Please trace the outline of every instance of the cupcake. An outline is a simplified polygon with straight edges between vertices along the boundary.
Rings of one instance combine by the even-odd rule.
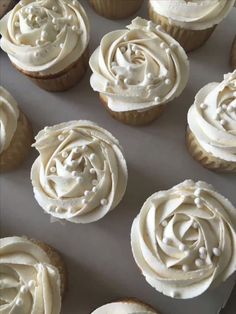
[[[141,6],[143,2],[143,0],[95,0],[89,0],[94,10],[100,15],[110,19],[120,19],[129,17],[129,16],[134,14]]]
[[[89,223],[99,220],[118,205],[123,197],[126,189],[127,181],[127,167],[120,144],[109,132],[92,122],[79,120],[63,123],[52,127],[48,127],[38,133],[34,146],[40,154],[32,166],[31,177],[35,197],[40,206],[55,219],[78,223]]]
[[[168,190],[157,192],[148,198],[132,225],[131,242],[134,259],[148,283],[159,292],[173,298],[184,299],[194,298],[202,294],[210,288],[216,287],[233,274],[236,268],[236,257],[235,253],[236,241],[236,209],[226,198],[221,195],[210,185],[204,182],[195,182],[188,180]]]
[[[15,4],[15,0],[1,0],[0,3],[0,18],[2,18],[7,12],[13,8]]]
[[[33,139],[33,132],[30,123],[24,114],[19,108],[15,99],[11,96],[7,90],[0,86],[0,172],[12,170],[16,168],[21,165],[26,158],[29,153]]]
[[[205,167],[211,170],[215,170],[227,172],[236,172],[236,70],[234,72],[224,76],[223,82],[219,83],[211,83],[203,87],[196,95],[194,103],[190,108],[188,113],[187,142],[187,146],[190,153],[193,157]]]
[[[157,118],[164,109],[166,104],[181,94],[187,83],[189,75],[189,63],[186,54],[179,44],[170,36],[152,22],[138,17],[125,29],[111,32],[107,34],[102,38],[100,46],[95,50],[90,59],[90,66],[93,72],[90,81],[92,88],[99,93],[102,103],[114,118],[124,123],[132,125],[141,125],[149,123]]]
[[[61,300],[64,293],[66,281],[66,273],[64,264],[59,254],[52,248],[46,244],[38,241],[32,240],[22,237],[15,237],[0,238],[0,265],[1,269],[0,288],[0,312],[3,313],[52,313],[59,314],[61,310]]]
[[[0,44],[2,49],[7,53],[14,67],[29,78],[40,87],[49,91],[63,91],[68,89],[75,85],[82,77],[85,73],[88,62],[89,22],[85,11],[77,0],[53,0],[49,1],[39,0],[25,0],[19,2],[0,22],[0,33],[2,37]]]
[[[230,61],[232,69],[235,70],[236,68],[236,36],[235,36],[231,50],[231,59]]]
[[[165,30],[167,32],[177,40],[186,51],[191,51],[196,49],[203,45],[206,42],[213,32],[216,26],[225,18],[232,8],[236,0],[213,0],[209,1],[201,0],[192,0],[188,1],[184,0],[164,0],[166,1],[158,0],[149,0],[149,15],[152,20],[162,26]]]
[[[92,314],[128,314],[132,313],[149,314],[157,314],[159,313],[150,306],[138,300],[134,299],[126,299],[120,301],[107,304],[100,307],[91,313]]]

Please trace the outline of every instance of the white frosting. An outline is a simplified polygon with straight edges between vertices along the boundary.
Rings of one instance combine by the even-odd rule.
[[[156,312],[151,310],[150,307],[147,306],[143,304],[129,301],[125,302],[126,301],[122,301],[120,302],[116,302],[108,304],[105,305],[97,309],[90,314],[157,314]]]
[[[9,94],[7,90],[0,86],[0,154],[8,148],[15,133],[17,127],[17,123],[19,115],[19,111],[18,106],[15,99]]]
[[[151,8],[159,14],[168,18],[170,22],[181,27],[194,30],[198,30],[210,28],[215,25],[219,24],[228,14],[234,5],[235,0],[150,0]]]
[[[231,162],[236,162],[236,71],[225,76],[223,82],[219,83],[211,83],[202,88],[195,97],[195,101],[188,113],[188,123],[190,129],[203,149],[214,156],[223,160]]]
[[[50,261],[46,253],[38,246],[32,242],[21,237],[0,238],[0,314],[37,314],[41,313],[48,314],[59,314],[61,307],[60,284],[60,276],[58,270],[50,264]]]
[[[31,72],[40,72],[44,74],[54,74],[63,70],[78,59],[83,53],[88,45],[89,39],[89,22],[85,11],[77,0],[22,0],[0,21],[1,47],[9,56],[12,62],[22,69]]]
[[[171,37],[150,21],[145,20],[137,17],[126,29],[111,32],[107,34],[102,38],[100,46],[95,50],[90,60],[90,66],[93,72],[90,82],[93,89],[107,96],[109,109],[118,112],[137,110],[144,110],[170,101],[181,94],[187,83],[189,72],[189,65],[187,57],[181,46]]]
[[[79,120],[60,124],[40,131],[36,138],[36,142],[34,145],[40,154],[33,165],[31,175],[35,197],[38,202],[45,211],[54,217],[67,220],[76,223],[86,223],[98,220],[104,216],[111,210],[116,207],[121,200],[126,189],[127,181],[127,166],[119,143],[109,132],[92,122]]]
[[[210,287],[216,286],[227,279],[236,270],[236,209],[228,200],[214,190],[212,186],[205,183],[188,180],[166,191],[161,191],[152,195],[144,204],[139,214],[133,223],[131,234],[132,251],[137,264],[150,285],[167,296],[184,299],[195,297],[203,293]]]

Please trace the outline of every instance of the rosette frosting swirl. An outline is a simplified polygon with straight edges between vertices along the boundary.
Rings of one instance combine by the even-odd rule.
[[[89,41],[89,24],[87,16],[83,8],[77,0],[21,0],[0,22],[0,34],[2,35],[1,44],[2,49],[8,54],[12,62],[21,69],[31,72],[41,72],[45,74],[53,74],[59,72],[77,60],[84,53]]]
[[[86,223],[95,221],[101,218],[118,205],[122,198],[126,189],[127,181],[127,166],[119,142],[107,131],[90,121],[71,121],[73,122],[63,123],[40,131],[36,138],[36,142],[34,145],[40,154],[33,165],[31,174],[32,182],[36,199],[44,210],[56,218],[63,219],[77,223]]]
[[[196,30],[206,29],[218,24],[224,19],[233,7],[235,0],[212,0],[208,1],[204,0],[167,0],[163,1],[159,0],[150,0],[150,4],[153,10],[159,14],[168,18],[175,24],[181,27]]]
[[[190,179],[166,191],[161,191],[152,195],[144,204],[140,213],[134,221],[132,228],[131,237],[132,248],[135,260],[149,284],[159,291],[171,297],[184,299],[196,297],[204,292],[210,287],[216,286],[227,279],[236,270],[236,211],[233,205],[225,198],[214,190],[212,186],[202,182],[193,183]]]
[[[17,123],[19,115],[19,111],[18,106],[15,99],[2,87],[0,85],[0,154],[8,148],[15,133],[17,127]]]
[[[223,82],[219,83],[211,83],[202,88],[196,96],[194,104],[191,107],[188,113],[188,124],[190,129],[203,149],[214,156],[225,161],[236,162],[236,70],[232,73],[225,75]]]
[[[127,300],[129,301],[123,301],[110,303],[103,306],[97,309],[90,314],[158,314],[148,306],[144,304],[137,302],[131,301]]]
[[[0,239],[0,312],[3,314],[15,313],[20,314],[37,314],[41,313],[50,314],[59,314],[61,306],[60,285],[60,276],[58,270],[50,264],[50,261],[46,253],[38,246],[26,239],[19,237],[11,237]]]
[[[100,45],[95,51],[91,57],[90,62],[90,66],[93,72],[90,82],[93,89],[107,96],[108,100],[108,105],[111,110],[119,112],[137,110],[144,110],[170,101],[181,93],[187,84],[189,71],[189,65],[187,57],[181,46],[171,37],[150,21],[145,20],[137,17],[127,29],[114,31],[105,35],[101,41]]]

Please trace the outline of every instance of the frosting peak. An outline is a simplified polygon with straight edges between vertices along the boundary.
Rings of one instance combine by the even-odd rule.
[[[22,69],[32,72],[56,73],[64,69],[79,58],[83,53],[88,45],[89,37],[89,24],[87,16],[83,8],[77,0],[23,0],[18,3],[11,12],[8,13],[0,22],[0,32],[2,36],[1,43],[1,47],[9,56],[12,62]]]
[[[126,189],[127,179],[127,167],[119,142],[107,131],[90,121],[73,121],[46,128],[38,133],[35,145],[40,154],[33,165],[31,174],[32,182],[36,199],[43,209],[54,217],[77,223],[86,223],[98,220],[104,216],[120,202]]]
[[[169,102],[174,98],[180,95],[187,83],[189,71],[189,65],[187,57],[181,46],[170,36],[160,29],[161,28],[150,21],[137,17],[126,29],[114,31],[105,35],[101,41],[100,45],[90,58],[90,66],[93,72],[90,82],[93,89],[107,96],[110,109],[118,112],[149,109],[158,105]]]
[[[152,195],[144,204],[139,214],[133,223],[131,234],[131,243],[135,260],[149,284],[159,291],[171,297],[185,299],[195,297],[205,292],[208,288],[218,285],[229,277],[236,270],[236,257],[235,253],[236,241],[236,211],[233,205],[225,198],[214,190],[212,186],[204,182],[195,182],[188,180],[166,191],[161,191]]]

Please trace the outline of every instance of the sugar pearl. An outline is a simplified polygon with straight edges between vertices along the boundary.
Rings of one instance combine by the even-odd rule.
[[[95,160],[96,156],[93,152],[89,157],[90,160],[93,161]]]
[[[53,6],[52,9],[55,13],[58,9],[56,6]]]
[[[168,223],[166,220],[163,220],[161,223],[162,226],[165,227],[169,224]]]
[[[91,168],[90,171],[91,174],[95,174],[96,172],[97,171],[93,168]]]
[[[68,156],[68,154],[65,150],[63,153],[62,151],[62,156],[63,158],[67,158]]]
[[[195,265],[198,267],[202,267],[204,262],[200,259],[196,259],[195,261]]]
[[[23,300],[19,298],[16,300],[16,305],[18,306],[22,306],[23,304]]]
[[[176,49],[178,47],[177,44],[173,43],[170,45],[171,49]]]
[[[171,80],[170,79],[166,79],[165,82],[166,85],[170,85],[171,84]]]
[[[185,264],[183,266],[182,264],[182,269],[184,272],[188,272],[189,270],[189,266]]]
[[[108,201],[106,199],[102,199],[101,201],[101,205],[105,206],[106,204],[107,206]]]
[[[50,170],[50,172],[55,173],[56,172],[56,168],[55,167],[51,167]]]
[[[196,229],[198,229],[198,223],[196,222],[193,223],[193,228]]]
[[[224,119],[221,119],[220,122],[221,125],[224,126],[225,126],[226,122]]]
[[[203,204],[202,200],[200,198],[196,198],[194,201],[194,202],[198,208],[201,208]]]
[[[208,106],[204,103],[203,102],[200,106],[201,109],[206,109],[207,107]]]
[[[199,249],[199,253],[202,254],[206,254],[206,248],[204,247],[200,247]]]
[[[171,51],[171,49],[170,48],[166,48],[165,50],[168,55]]]
[[[154,100],[156,103],[160,102],[161,98],[158,96],[154,98]]]
[[[86,205],[88,203],[86,199],[83,199],[82,202],[83,205]]]
[[[97,192],[97,188],[95,187],[93,187],[92,190],[92,192],[95,192],[93,193]]]
[[[213,248],[213,250],[212,250],[214,255],[218,257],[221,255],[221,250],[218,248]]]
[[[65,138],[63,135],[59,135],[58,138],[59,141],[63,141]]]
[[[77,31],[78,29],[79,28],[75,25],[73,25],[72,28],[73,31]]]
[[[165,49],[166,47],[166,45],[163,41],[160,45],[161,49]]]
[[[199,188],[195,190],[194,195],[195,196],[198,198],[201,194],[201,188],[200,190]]]
[[[87,189],[84,193],[85,196],[88,196],[90,193]]]
[[[28,287],[27,286],[23,286],[20,288],[20,292],[23,294],[27,293],[28,291]]]
[[[36,284],[34,280],[30,280],[28,283],[28,287],[31,289],[35,287]]]
[[[187,247],[185,246],[187,245],[181,244],[179,246],[179,250],[183,252],[185,251]]]

